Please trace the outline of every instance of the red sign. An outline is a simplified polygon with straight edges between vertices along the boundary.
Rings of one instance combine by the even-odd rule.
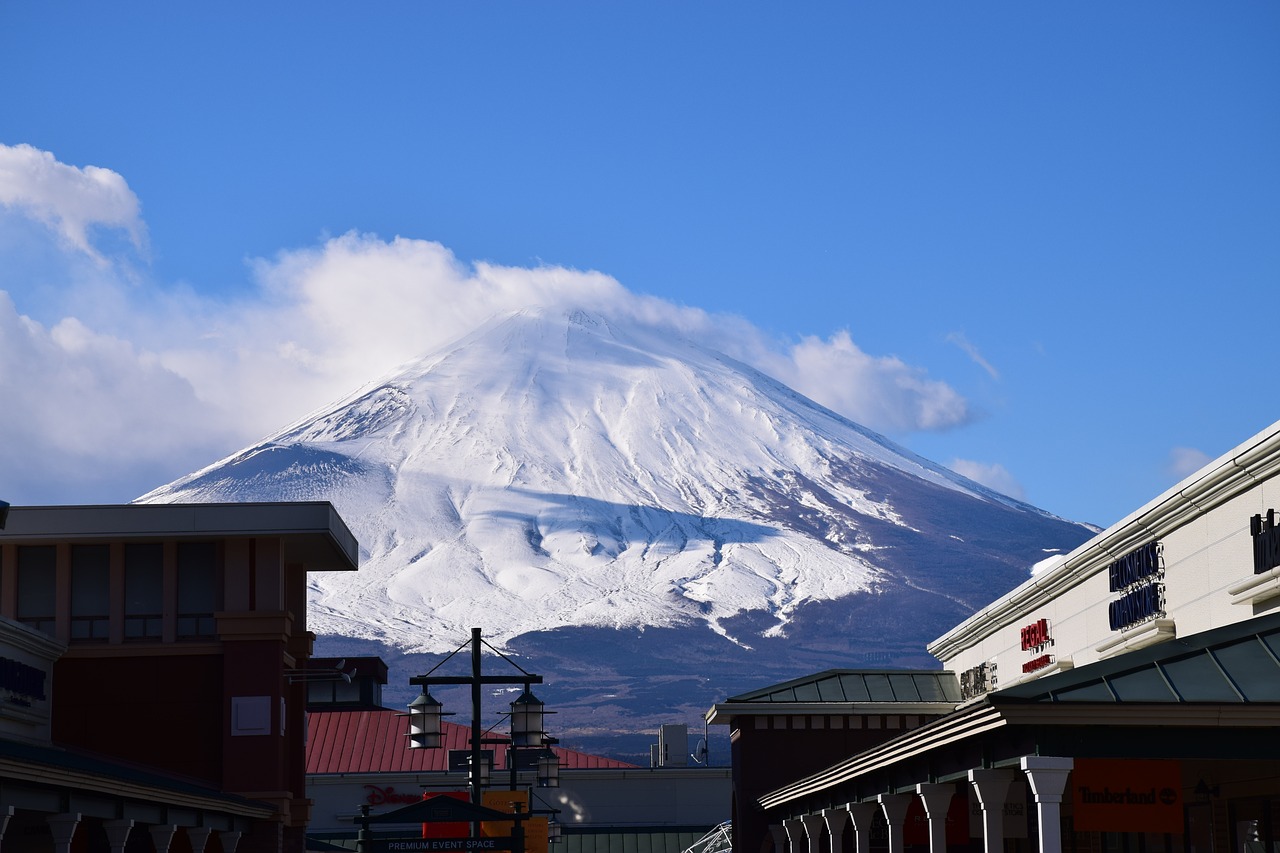
[[[407,805],[419,802],[422,798],[421,792],[404,793],[396,792],[393,787],[383,787],[372,785],[364,785],[367,792],[366,802],[372,806],[395,804]]]
[[[422,824],[422,838],[448,838],[469,836],[471,828],[469,822],[436,821],[436,822]],[[439,796],[448,797],[468,802],[470,801],[470,794],[466,791],[446,791],[442,792],[426,792],[420,795],[423,800]]]
[[[1071,779],[1076,831],[1176,833],[1183,832],[1181,763],[1170,760],[1130,760],[1076,759]]]
[[[1031,673],[1049,666],[1053,661],[1053,656],[1045,654],[1037,657],[1023,664],[1022,669],[1022,673]]]
[[[1021,628],[1021,647],[1023,651],[1040,650],[1052,643],[1047,619],[1041,619],[1036,622]]]

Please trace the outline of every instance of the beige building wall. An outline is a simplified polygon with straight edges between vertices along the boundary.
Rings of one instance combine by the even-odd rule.
[[[1280,506],[1280,426],[1278,422],[1065,556],[1050,561],[1024,583],[933,642],[928,650],[959,675],[985,676],[985,690],[1006,687],[1181,636],[1188,636],[1238,622],[1280,607],[1280,568],[1255,574],[1250,520]],[[1163,586],[1163,610],[1113,630],[1109,618],[1109,606],[1125,593],[1110,589],[1110,565],[1154,541],[1161,548],[1161,574],[1150,580]],[[1024,649],[1024,630],[1031,639],[1048,641]]]

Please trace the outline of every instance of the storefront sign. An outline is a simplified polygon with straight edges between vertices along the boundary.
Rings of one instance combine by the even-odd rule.
[[[486,838],[454,837],[448,838],[373,839],[367,843],[375,853],[466,853],[466,851],[493,851],[514,849],[510,837],[502,838],[496,837]]]
[[[1034,672],[1049,666],[1055,661],[1052,655],[1044,654],[1036,657],[1022,665],[1022,671],[1024,674]]]
[[[1023,651],[1030,651],[1039,654],[1031,660],[1026,662],[1022,665],[1022,672],[1026,674],[1042,669],[1053,663],[1053,656],[1043,652],[1054,643],[1050,633],[1048,620],[1043,618],[1021,628],[1021,647]]]
[[[8,691],[12,695],[9,700],[29,706],[32,700],[46,700],[45,684],[48,675],[45,671],[16,660],[0,657],[0,690]]]
[[[1164,606],[1163,565],[1163,545],[1158,542],[1151,542],[1133,551],[1108,566],[1109,587],[1112,592],[1124,592],[1121,597],[1109,603],[1109,624],[1112,631],[1121,630],[1165,615]]]
[[[364,785],[367,792],[366,801],[369,805],[374,806],[393,804],[399,804],[403,805],[416,803],[423,799],[421,792],[399,793],[392,787],[383,787],[372,785]]]
[[[1170,833],[1179,835],[1183,830],[1181,762],[1165,760],[1128,760],[1076,759],[1071,779],[1074,808],[1074,824],[1077,831]]]
[[[995,689],[995,668],[993,664],[983,663],[961,673],[960,680],[962,699],[966,700],[983,695],[991,690]]]
[[[1048,620],[1042,618],[1029,625],[1025,626],[1021,629],[1021,647],[1023,651],[1041,651],[1047,646],[1053,643],[1049,630]]]
[[[1139,548],[1110,564],[1108,568],[1110,591],[1115,592],[1125,589],[1162,573],[1162,543],[1152,542]]]
[[[1255,514],[1251,519],[1251,534],[1253,539],[1254,573],[1259,574],[1266,572],[1280,565],[1280,531],[1275,522],[1275,509],[1269,509],[1265,517]]]
[[[1164,586],[1159,583],[1148,583],[1111,602],[1109,606],[1109,622],[1111,630],[1120,630],[1164,615]]]

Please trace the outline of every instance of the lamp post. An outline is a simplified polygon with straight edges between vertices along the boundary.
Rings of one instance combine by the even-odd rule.
[[[513,790],[515,786],[515,750],[538,748],[544,750],[539,759],[539,779],[556,779],[558,768],[548,766],[556,758],[547,745],[556,742],[544,732],[545,705],[531,692],[531,685],[543,683],[542,676],[528,673],[496,649],[492,649],[521,674],[494,675],[482,673],[482,644],[481,629],[473,627],[469,644],[460,647],[424,675],[412,677],[409,684],[422,686],[422,693],[409,704],[409,748],[439,748],[442,744],[443,705],[430,695],[429,687],[441,685],[466,685],[470,687],[472,708],[469,771],[470,800],[473,804],[482,805],[482,788],[488,783],[482,746],[486,744],[509,744],[509,759]],[[524,691],[510,706],[511,730],[509,738],[485,738],[482,726],[482,693],[484,685],[523,685]],[[457,676],[435,675],[435,671],[468,645],[471,651],[471,674]]]

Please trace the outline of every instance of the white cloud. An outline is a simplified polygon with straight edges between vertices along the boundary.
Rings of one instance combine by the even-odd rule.
[[[257,273],[278,308],[256,312],[263,325],[252,340],[288,340],[290,357],[299,369],[312,370],[328,389],[355,387],[397,365],[458,337],[497,313],[533,306],[573,306],[625,317],[684,334],[756,367],[825,405],[871,428],[892,433],[949,428],[970,418],[965,401],[955,390],[893,357],[870,357],[855,345],[847,331],[824,341],[811,336],[788,348],[772,340],[740,318],[711,313],[632,293],[608,275],[556,267],[514,268],[479,262],[469,269],[438,243],[400,238],[387,242],[368,235],[346,234],[311,250],[288,252],[257,265]]]
[[[158,357],[116,337],[95,333],[80,321],[69,317],[50,329],[18,313],[7,293],[0,291],[0,394],[6,416],[0,419],[0,478],[8,500],[35,503],[118,501],[137,496],[158,478],[171,478],[209,460],[212,453],[227,451],[228,415],[200,404],[189,382],[161,366]]]
[[[90,227],[98,226],[125,230],[137,250],[145,250],[146,231],[141,218],[139,201],[122,176],[111,170],[90,165],[81,169],[58,162],[52,154],[25,144],[10,146],[0,144],[0,205],[17,209],[55,231],[66,243],[100,262],[106,261],[91,244]]]
[[[781,354],[761,345],[743,358],[820,403],[864,425],[880,431],[899,434],[912,431],[945,429],[969,421],[970,415],[966,401],[946,383],[929,379],[921,369],[911,367],[895,357],[873,357],[862,351],[852,340],[848,331],[841,331],[826,341],[810,336]]]
[[[1195,473],[1213,461],[1212,457],[1197,449],[1185,447],[1175,447],[1170,451],[1167,463],[1167,470],[1174,479],[1180,480]]]
[[[946,336],[945,341],[954,344],[969,356],[971,360],[981,367],[994,379],[999,379],[1000,375],[996,368],[987,361],[975,345],[971,343],[963,333],[953,332]]]
[[[607,274],[554,267],[523,268],[462,262],[437,242],[349,233],[310,248],[290,250],[253,264],[254,291],[236,301],[219,301],[178,286],[142,286],[122,265],[65,264],[55,290],[40,289],[41,324],[27,316],[0,290],[0,398],[22,417],[0,419],[0,480],[20,502],[54,468],[66,481],[61,502],[91,499],[74,487],[128,482],[128,493],[101,494],[102,500],[126,500],[255,441],[410,360],[464,335],[496,313],[534,306],[574,306],[673,330],[754,366],[834,410],[871,428],[891,433],[948,428],[968,420],[966,402],[955,390],[896,358],[868,356],[846,332],[789,345],[776,341],[740,317],[718,315],[633,293]],[[0,201],[53,228],[71,255],[94,254],[86,229],[93,224],[119,226],[140,240],[145,233],[135,198],[120,176],[107,170],[74,169],[27,145],[0,149]]]
[[[1026,500],[1025,490],[1021,485],[1005,467],[997,463],[984,463],[970,460],[954,459],[947,466],[965,477],[1015,499]]]

